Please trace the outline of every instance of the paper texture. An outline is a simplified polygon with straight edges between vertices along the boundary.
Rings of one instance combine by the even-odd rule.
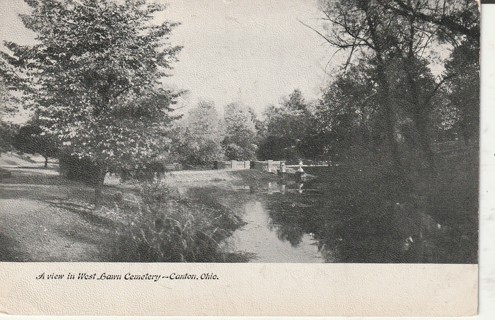
[[[477,265],[435,265],[335,264],[328,265],[302,264],[101,264],[76,263],[68,264],[48,263],[2,263],[0,275],[0,298],[1,312],[6,314],[55,315],[117,315],[278,316],[471,316],[477,313]],[[60,274],[96,273],[98,279],[102,273],[124,275],[128,273],[137,275],[150,274],[217,274],[218,280],[131,280],[35,280],[42,272]]]

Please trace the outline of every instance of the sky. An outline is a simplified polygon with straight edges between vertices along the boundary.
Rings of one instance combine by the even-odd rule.
[[[328,63],[333,51],[316,33],[303,25],[299,21],[315,26],[321,16],[317,7],[317,0],[167,0],[168,7],[157,19],[165,19],[182,23],[174,31],[171,38],[172,44],[184,46],[178,57],[179,61],[171,72],[173,76],[166,79],[167,86],[188,91],[179,102],[187,108],[202,99],[213,101],[220,111],[230,102],[239,101],[251,106],[260,114],[268,104],[276,104],[295,89],[300,89],[305,97],[309,100],[315,99],[320,95],[321,89],[328,80]],[[34,34],[25,28],[17,17],[18,13],[27,13],[29,9],[22,0],[0,0],[0,41],[7,40],[23,44],[33,43]]]

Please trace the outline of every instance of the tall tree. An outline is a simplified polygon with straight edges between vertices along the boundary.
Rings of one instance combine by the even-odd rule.
[[[477,132],[479,117],[479,99],[475,101],[479,94],[479,67],[479,12],[475,1],[466,1],[396,0],[386,2],[379,0],[384,11],[388,10],[397,15],[397,19],[402,27],[397,29],[395,50],[397,51],[396,59],[400,61],[405,78],[405,84],[401,90],[408,99],[404,101],[405,108],[414,125],[419,145],[429,164],[430,170],[435,168],[434,156],[430,145],[431,117],[436,105],[441,105],[438,100],[444,89],[449,83],[458,87],[451,92],[452,96],[461,91],[465,100],[460,105],[456,105],[461,97],[455,97],[452,101],[451,109],[464,110],[465,117],[461,117],[460,121],[463,128],[473,128]],[[452,50],[452,56],[451,60],[456,59],[457,70],[448,63],[444,66],[449,70],[435,80],[427,66],[433,59],[428,60],[424,55],[425,51],[431,54],[433,47],[446,42]],[[473,122],[472,116],[476,118]]]
[[[450,58],[446,64],[446,75],[449,79],[447,85],[448,96],[452,106],[458,111],[459,118],[456,124],[466,143],[470,141],[477,142],[479,134],[480,108],[480,77],[479,46],[476,42],[470,41],[467,39],[454,49]]]
[[[365,62],[374,68],[380,112],[383,119],[383,129],[388,141],[393,161],[397,170],[402,171],[400,138],[404,136],[400,131],[404,123],[410,121],[418,147],[430,168],[434,169],[434,158],[430,143],[431,119],[437,97],[449,80],[456,77],[455,72],[451,71],[436,79],[432,75],[430,68],[431,64],[438,64],[434,58],[437,51],[446,49],[445,45],[438,50],[440,44],[446,43],[451,47],[458,47],[460,43],[468,42],[474,47],[479,46],[479,13],[473,1],[450,2],[443,0],[394,0],[390,1],[378,0],[344,0],[332,1],[322,1],[322,10],[326,18],[333,27],[327,34],[318,33],[339,50],[346,50],[349,54],[343,70],[358,61]]]
[[[42,127],[35,117],[27,124],[21,127],[20,128],[14,138],[14,147],[18,150],[24,153],[36,154],[37,153],[44,157],[44,167],[48,168],[48,158],[55,157],[58,155],[58,148],[54,139],[44,132]]]
[[[256,129],[255,125],[256,117],[251,108],[241,103],[230,103],[225,108],[224,114],[225,130],[225,137],[223,141],[226,157],[230,160],[252,160],[255,158],[257,146],[256,145]]]
[[[479,49],[479,39],[475,38],[477,33],[479,37],[479,17],[474,1],[464,1],[454,2],[423,0],[418,1],[408,0],[394,0],[389,2],[379,1],[382,5],[384,11],[388,10],[397,15],[397,19],[402,27],[397,29],[396,36],[397,41],[395,45],[396,57],[405,75],[405,84],[401,90],[408,99],[405,103],[408,114],[413,122],[420,147],[431,169],[435,168],[434,156],[430,145],[431,115],[434,108],[434,103],[438,95],[449,80],[458,76],[454,72],[450,72],[435,80],[428,67],[430,61],[424,56],[425,52],[432,53],[434,46],[438,46],[441,42],[446,42],[455,48],[462,42],[468,42]],[[469,65],[477,70],[476,66]],[[470,79],[479,84],[475,79]]]
[[[223,127],[221,120],[213,102],[205,101],[200,101],[195,107],[191,108],[185,117],[175,125],[173,137],[174,141],[174,153],[178,161],[188,166],[198,167],[209,166],[215,161],[224,159],[224,152],[222,148],[222,142],[224,138]]]
[[[262,159],[279,159],[294,160],[303,157],[303,151],[300,143],[306,136],[311,124],[311,113],[305,100],[300,90],[295,89],[289,96],[285,98],[279,106],[269,106],[265,111],[265,125],[266,131],[264,140],[261,144],[258,154]]]
[[[6,119],[16,111],[16,105],[15,100],[9,91],[3,80],[0,80],[0,153],[10,151],[13,149],[14,138],[17,132],[18,128],[17,126]]]
[[[328,35],[320,34],[332,45],[341,50],[347,50],[349,54],[344,70],[351,64],[356,53],[360,53],[364,58],[375,66],[376,74],[376,81],[383,120],[385,136],[389,145],[391,157],[395,170],[399,174],[403,173],[399,150],[399,144],[397,140],[395,108],[392,96],[391,85],[387,73],[387,61],[391,53],[392,46],[394,42],[394,32],[397,28],[397,22],[394,16],[386,15],[378,3],[372,0],[345,0],[335,1],[330,0],[322,2],[322,10],[326,19],[332,26],[332,32]]]
[[[99,203],[105,174],[110,170],[116,170],[124,164],[143,161],[160,149],[165,148],[164,126],[172,120],[169,114],[176,95],[161,84],[161,79],[166,76],[180,48],[169,44],[170,33],[177,24],[166,21],[160,24],[154,24],[155,13],[164,10],[164,6],[140,0],[115,1],[111,0],[25,0],[32,9],[31,14],[21,16],[24,26],[37,34],[35,45],[24,46],[11,42],[4,43],[11,52],[2,52],[2,58],[9,67],[4,73],[11,83],[24,91],[26,103],[38,110],[41,119],[47,124],[46,130],[60,141],[66,152],[79,157],[90,159],[98,168],[94,202]]]

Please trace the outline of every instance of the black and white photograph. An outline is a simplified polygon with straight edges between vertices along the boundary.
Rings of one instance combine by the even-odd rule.
[[[0,262],[102,262],[291,263],[478,264],[480,92],[480,7],[475,0],[166,0],[0,0]]]

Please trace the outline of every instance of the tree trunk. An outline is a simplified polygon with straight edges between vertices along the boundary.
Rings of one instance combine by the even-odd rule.
[[[415,118],[416,129],[418,133],[421,147],[428,164],[428,169],[430,169],[431,173],[435,173],[436,169],[434,154],[431,146],[429,137],[428,132],[428,115],[423,115]]]
[[[397,174],[402,175],[403,173],[403,169],[400,157],[399,145],[395,137],[395,115],[391,101],[390,96],[390,89],[389,85],[388,80],[384,71],[379,71],[381,80],[383,95],[383,101],[385,113],[385,124],[386,136],[389,143],[394,168]]]
[[[402,176],[403,170],[400,158],[399,146],[397,141],[395,138],[395,114],[390,95],[390,86],[385,70],[385,64],[382,57],[381,51],[377,50],[376,53],[378,65],[377,66],[378,80],[381,88],[382,98],[383,107],[385,115],[385,132],[387,140],[389,144],[393,164],[395,171],[398,175]]]
[[[416,33],[415,23],[416,17],[414,13],[409,20],[409,33],[407,57],[403,65],[406,73],[406,77],[410,91],[410,96],[413,106],[413,113],[412,117],[419,140],[421,150],[431,172],[434,173],[435,171],[434,155],[430,144],[428,131],[429,113],[429,101],[421,101],[420,94],[421,89],[418,84],[416,70],[417,61],[414,49],[414,41]],[[411,5],[411,0],[409,0],[407,5]]]
[[[419,96],[419,90],[417,82],[414,79],[413,71],[411,69],[413,62],[409,59],[405,68],[407,74],[408,82],[411,92],[411,97],[414,108],[412,116],[412,120],[414,121],[414,125],[420,143],[421,151],[427,162],[429,169],[433,172],[435,172],[435,166],[434,155],[430,144],[429,133],[428,135],[429,111],[428,113],[429,106],[424,102],[420,101]]]
[[[102,165],[97,171],[97,176],[95,184],[95,201],[94,199],[95,204],[95,208],[99,208],[101,206],[102,202],[102,194],[105,176],[106,175],[106,171],[104,167]]]
[[[44,156],[45,161],[44,164],[44,168],[47,168],[48,166],[48,157],[46,156]]]
[[[404,177],[403,168],[401,162],[398,142],[395,138],[395,114],[390,93],[390,86],[386,72],[386,65],[384,59],[384,52],[382,45],[383,39],[379,38],[379,33],[376,27],[374,19],[370,11],[369,5],[365,1],[363,9],[366,13],[366,21],[370,31],[370,35],[374,45],[374,50],[376,55],[378,84],[379,84],[385,117],[385,134],[388,141],[394,169],[395,173],[401,177]]]

